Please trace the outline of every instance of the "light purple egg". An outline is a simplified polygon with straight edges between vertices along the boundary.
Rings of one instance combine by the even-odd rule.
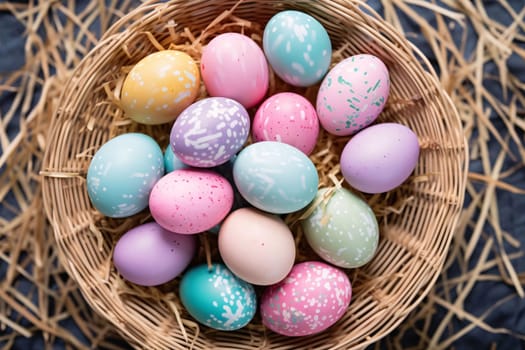
[[[248,112],[241,104],[234,100],[222,97],[209,97],[201,100],[189,106],[179,115],[172,128],[170,138],[172,150],[177,157],[190,166],[207,168],[217,166],[227,162],[232,156],[240,150],[246,141],[250,130],[250,120]]]
[[[197,241],[195,236],[177,234],[164,229],[154,222],[150,222],[136,227],[130,230],[123,235],[116,244],[113,255],[114,265],[122,276],[127,280],[133,283],[144,286],[153,286],[163,284],[177,277],[190,263],[195,253],[197,246]]]
[[[369,127],[362,130],[352,137],[343,150],[340,158],[341,171],[345,179],[353,188],[366,193],[380,193],[389,191],[401,185],[410,175],[414,170],[417,164],[419,156],[419,144],[417,135],[409,128],[403,125],[395,123],[381,123]]]

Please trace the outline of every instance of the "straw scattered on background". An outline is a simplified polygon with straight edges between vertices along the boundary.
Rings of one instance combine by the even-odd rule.
[[[512,19],[511,25],[504,25],[493,20],[481,1],[447,0],[438,4],[417,0],[383,0],[384,17],[410,39],[414,37],[414,31],[404,27],[402,18],[407,18],[423,35],[436,60],[435,64],[442,84],[451,96],[460,113],[471,150],[471,162],[478,164],[481,171],[470,172],[467,190],[469,200],[462,214],[444,271],[433,290],[400,327],[381,343],[389,349],[404,349],[403,342],[409,334],[418,334],[420,341],[413,347],[419,349],[433,348],[445,349],[476,327],[490,333],[525,339],[525,335],[484,321],[499,307],[514,298],[523,297],[524,271],[518,270],[516,261],[524,261],[517,232],[506,232],[501,221],[498,200],[501,193],[523,196],[525,189],[512,186],[512,179],[523,179],[525,156],[522,133],[525,129],[525,86],[506,65],[511,54],[525,61],[525,50],[516,43],[525,41],[524,8],[519,13],[500,0],[501,7]],[[72,0],[0,4],[0,11],[11,12],[26,29],[25,62],[20,70],[3,74],[0,81],[0,90],[3,102],[8,95],[11,102],[8,112],[1,115],[0,142],[0,200],[4,209],[0,218],[0,258],[5,269],[0,267],[0,345],[11,348],[17,338],[37,336],[50,350],[60,339],[70,348],[122,348],[122,343],[105,320],[92,312],[83,299],[75,283],[58,263],[51,228],[44,215],[39,174],[50,119],[55,110],[59,94],[72,69],[97,41],[97,27],[103,30],[134,5],[131,1],[91,1],[85,9],[78,10]],[[487,305],[483,315],[474,315],[465,310],[464,305],[474,287],[484,281],[493,281],[512,286],[515,292],[494,305]],[[478,37],[475,47],[468,52],[465,37],[472,30]],[[416,12],[415,8],[423,8],[434,12],[435,25]],[[496,96],[487,87],[487,81],[493,81],[500,85],[502,97]],[[486,69],[490,65],[497,67],[497,74],[488,76]],[[461,275],[451,276],[447,272],[459,266]],[[461,319],[461,327],[451,327],[451,319]],[[13,139],[6,136],[9,129],[19,130]],[[14,198],[17,205],[12,207],[6,203],[7,198]],[[492,156],[495,143],[499,147],[496,157]],[[20,122],[15,122],[14,115],[20,115]],[[65,325],[75,325],[75,332]],[[510,161],[512,166],[503,168]]]

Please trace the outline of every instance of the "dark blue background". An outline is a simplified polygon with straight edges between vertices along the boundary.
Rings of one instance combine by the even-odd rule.
[[[525,334],[525,301],[519,298],[511,285],[492,282],[478,282],[465,301],[464,308],[471,314],[479,316],[499,300],[510,295],[514,296],[487,316],[483,321],[495,328],[506,328],[516,333]],[[8,12],[0,12],[0,77],[23,66],[24,62],[24,27]],[[503,230],[509,232],[525,246],[525,196],[498,190],[497,195],[500,211],[500,220]],[[503,334],[494,334],[475,327],[452,345],[457,349],[487,349],[496,342],[498,349],[525,349],[525,343],[514,337]],[[424,53],[437,70],[437,62],[427,41],[422,35],[419,27],[400,13],[402,22],[409,39]],[[471,59],[477,43],[477,37],[468,18],[464,30],[460,25],[455,25],[454,38],[460,40],[463,30],[467,31],[468,37],[465,59]],[[525,82],[525,62],[516,54],[512,54],[507,61],[508,73],[517,77],[521,82]],[[511,19],[507,12],[495,1],[483,1],[489,15],[503,24],[509,24]],[[27,339],[19,337],[13,349],[44,349],[44,342],[40,333],[36,333],[34,337]],[[419,342],[419,336],[413,332],[401,335],[394,331],[392,336],[400,336],[405,347],[416,346]],[[525,189],[525,168],[504,180],[515,186]],[[504,103],[501,87],[496,80],[486,79],[483,84]],[[448,337],[470,323],[453,316],[451,325],[453,330],[444,332],[443,337]],[[61,324],[74,332],[80,341],[87,342],[85,338],[72,319],[66,319]],[[3,93],[0,97],[0,110],[5,114],[11,103],[14,94]],[[490,117],[503,137],[508,136],[508,129],[494,112]],[[435,15],[430,11],[422,8],[412,7],[426,18],[429,24],[435,25]],[[447,311],[443,308],[437,307],[430,335]],[[490,62],[485,65],[484,70],[487,76],[496,76],[500,74],[496,65]],[[492,163],[502,147],[494,140],[489,141]],[[514,267],[522,277],[525,272],[525,258],[513,260]],[[19,131],[19,122],[15,119],[6,127],[11,138]],[[480,160],[472,160],[469,167],[472,172],[483,173]],[[524,0],[514,0],[509,2],[517,13],[525,6]],[[505,161],[504,170],[524,162],[520,159],[514,160],[509,158]],[[456,265],[446,271],[449,278],[459,275],[460,271]],[[369,5],[382,14],[382,6],[378,0],[369,1]],[[0,204],[0,217],[7,218],[11,214]],[[5,278],[6,265],[2,262],[0,266],[0,280]],[[494,235],[493,229],[487,224],[483,231],[489,236]],[[65,344],[60,340],[55,343],[54,348],[63,349]],[[482,247],[480,245],[476,250],[472,261],[476,261]],[[87,1],[77,0],[80,9]],[[521,48],[525,49],[525,42],[516,42]],[[390,348],[387,340],[382,343],[384,348]],[[511,142],[510,147],[515,151],[518,147]],[[29,288],[26,284],[20,283],[21,288]],[[516,250],[506,246],[509,253]],[[510,101],[513,95],[509,94],[506,101]],[[523,132],[517,131],[522,141]],[[499,274],[496,269],[488,273]],[[466,204],[471,201],[467,195]],[[94,29],[99,33],[95,24]],[[473,135],[477,134],[475,129]]]

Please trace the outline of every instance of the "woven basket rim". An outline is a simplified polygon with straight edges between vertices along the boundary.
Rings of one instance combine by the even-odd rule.
[[[73,91],[79,84],[78,80],[86,75],[86,69],[91,68],[94,62],[101,63],[105,53],[109,55],[111,49],[128,35],[132,35],[128,29],[121,31],[133,19],[140,15],[148,21],[155,21],[155,15],[172,8],[177,5],[181,5],[183,1],[173,0],[165,3],[149,0],[122,18],[105,33],[98,44],[89,52],[75,69],[60,98],[57,112],[53,119],[50,135],[51,144],[46,150],[43,168],[47,175],[59,170],[63,172],[61,176],[43,176],[44,207],[48,218],[54,228],[55,237],[57,241],[60,260],[70,275],[80,284],[82,293],[95,311],[107,317],[132,344],[139,347],[144,338],[133,333],[121,319],[114,316],[119,314],[118,305],[107,306],[108,300],[101,299],[95,287],[86,285],[86,276],[84,270],[90,264],[83,266],[73,259],[67,241],[71,235],[64,217],[64,202],[58,207],[57,192],[62,191],[64,186],[74,181],[82,181],[82,174],[74,169],[70,169],[58,160],[55,153],[57,149],[63,151],[68,149],[64,142],[66,124],[74,122],[75,118],[66,114],[68,108],[61,108],[68,105]],[[409,62],[425,73],[425,81],[438,95],[438,101],[447,112],[446,123],[461,128],[460,117],[450,97],[443,89],[431,64],[421,51],[405,38],[398,37],[393,47],[404,52],[407,56],[411,55],[413,60]],[[468,143],[461,130],[456,130],[457,135],[449,147],[457,151],[457,165],[455,169],[461,176],[453,180],[455,184],[453,203],[450,204],[452,213],[447,218],[447,233],[445,241],[441,243],[441,251],[446,251],[451,243],[453,230],[457,223],[463,202],[468,169]],[[369,336],[361,336],[358,344],[350,341],[330,345],[330,349],[341,348],[361,348],[374,343],[398,326],[431,290],[443,266],[445,254],[441,254],[438,260],[433,262],[434,273],[424,286],[420,286],[417,292],[411,296],[411,305],[404,306],[400,315],[379,332]],[[340,6],[346,6],[358,16],[362,17],[363,21],[383,35],[400,35],[391,25],[387,23],[367,4],[358,0],[321,0],[319,4],[334,4]],[[291,1],[291,5],[306,4],[308,1]],[[290,340],[284,340],[282,347],[293,346]],[[164,346],[178,344],[170,339],[165,342]],[[140,27],[143,23],[135,21],[130,26]],[[275,6],[282,1],[267,1]],[[239,6],[243,7],[246,1],[240,1]],[[326,337],[328,333],[313,337]],[[183,335],[177,334],[178,342]],[[199,343],[194,343],[195,348],[200,347]],[[310,341],[312,337],[306,337],[305,341]],[[89,231],[92,227],[82,228]],[[64,172],[71,176],[63,176]],[[56,164],[61,164],[58,170]]]

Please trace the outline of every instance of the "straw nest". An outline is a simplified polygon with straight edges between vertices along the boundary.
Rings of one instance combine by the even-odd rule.
[[[319,349],[337,348],[352,349],[372,344],[395,328],[429,292],[441,271],[463,203],[467,171],[467,149],[459,116],[425,57],[400,34],[364,4],[356,0],[288,1],[181,1],[161,3],[148,2],[126,15],[107,31],[101,41],[80,62],[65,86],[52,121],[42,169],[44,202],[47,215],[54,229],[60,260],[74,279],[91,307],[110,321],[126,339],[137,347],[153,349],[192,347],[196,349],[221,348],[296,348],[300,346]],[[259,42],[264,25],[273,14],[283,9],[297,9],[315,16],[329,32],[335,52],[333,62],[357,53],[369,53],[379,56],[388,66],[391,79],[390,99],[378,122],[392,121],[407,125],[418,134],[421,147],[420,159],[414,174],[399,188],[389,193],[364,197],[374,209],[379,219],[381,236],[377,253],[373,261],[361,268],[347,271],[354,288],[354,296],[348,311],[338,323],[323,333],[308,338],[289,338],[267,331],[257,318],[241,331],[219,332],[197,325],[180,304],[177,294],[177,280],[157,288],[143,288],[124,282],[112,265],[112,248],[120,236],[133,226],[151,219],[147,211],[127,219],[107,219],[91,207],[87,194],[85,176],[91,157],[105,141],[123,132],[140,131],[154,136],[163,147],[168,144],[169,126],[142,126],[129,121],[119,107],[119,91],[125,74],[133,64],[149,53],[168,48],[182,49],[198,60],[202,46],[217,33],[228,31],[243,32]],[[337,138],[322,132],[316,149],[311,156],[324,186],[345,186],[338,165],[339,152],[348,138]],[[202,234],[204,245],[194,262],[201,261],[215,254],[213,238]],[[293,225],[300,260],[315,258],[307,249],[298,227]],[[273,76],[270,93],[290,89]],[[316,91],[311,88],[297,91],[312,99]],[[297,217],[291,216],[287,219],[293,223]]]

